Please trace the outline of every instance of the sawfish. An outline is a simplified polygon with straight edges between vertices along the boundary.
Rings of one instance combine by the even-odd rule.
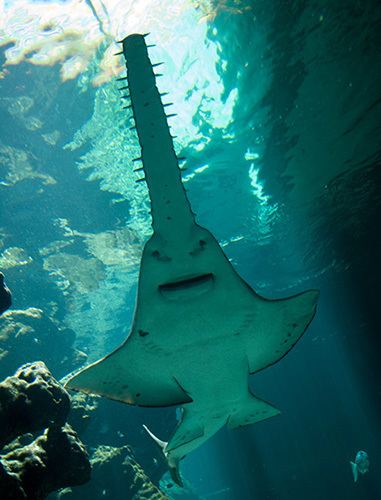
[[[70,378],[66,385],[70,389],[144,407],[183,406],[181,419],[168,442],[162,441],[146,428],[150,435],[162,448],[174,480],[180,485],[179,462],[183,457],[201,445],[225,425],[232,429],[265,420],[280,413],[278,409],[251,393],[248,382],[249,376],[277,362],[287,354],[303,334],[315,314],[318,296],[318,290],[309,290],[287,298],[271,300],[261,297],[237,273],[212,234],[197,223],[182,182],[178,158],[175,153],[166,110],[168,103],[163,103],[156,84],[155,64],[150,61],[144,34],[132,34],[121,41],[127,70],[124,89],[130,102],[127,106],[132,111],[141,150],[139,171],[143,172],[150,196],[153,234],[145,244],[141,259],[135,310],[130,333],[122,345],[102,359],[86,367]]]

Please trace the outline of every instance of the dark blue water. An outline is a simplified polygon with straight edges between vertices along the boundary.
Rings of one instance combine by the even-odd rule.
[[[184,460],[182,471],[190,494],[169,488],[172,498],[195,498],[279,500],[381,499],[381,455],[380,322],[379,318],[380,248],[381,41],[380,36],[381,9],[378,1],[279,1],[224,2],[178,4],[178,12],[152,4],[152,18],[139,16],[139,2],[129,14],[138,20],[123,31],[128,16],[117,2],[104,2],[108,17],[99,5],[63,20],[57,15],[71,3],[52,4],[51,29],[36,27],[24,17],[13,18],[10,4],[3,8],[6,29],[1,33],[3,73],[0,85],[0,267],[13,293],[13,309],[26,312],[0,322],[0,377],[8,376],[22,363],[42,358],[58,378],[83,364],[106,354],[127,336],[134,306],[140,251],[150,232],[146,187],[134,183],[131,159],[139,155],[138,142],[121,107],[112,70],[120,70],[105,57],[113,38],[149,28],[152,60],[165,59],[164,76],[158,87],[169,92],[179,117],[172,122],[176,151],[186,158],[185,186],[199,223],[211,230],[242,277],[260,294],[273,299],[311,288],[321,289],[317,315],[301,341],[280,363],[250,378],[252,391],[282,410],[281,416],[234,432],[224,429]],[[152,459],[155,449],[140,427],[144,422],[162,438],[168,438],[177,418],[173,409],[142,409],[102,400],[81,437],[91,451],[100,444],[115,446],[131,444],[145,469],[157,483],[161,479]],[[76,489],[64,498],[123,498],[127,487],[115,469],[111,486],[99,484]],[[354,484],[349,462],[361,448],[370,456],[370,472]],[[50,40],[58,46],[73,47],[62,58],[42,55]],[[88,48],[92,28],[102,34],[95,48]],[[22,46],[31,47],[18,60],[12,51]],[[17,322],[35,328],[19,336]],[[44,33],[44,44],[32,46],[37,34]],[[83,57],[79,71],[73,57]],[[3,334],[10,321],[12,334]],[[29,308],[38,308],[37,320]],[[99,67],[107,68],[98,79]]]

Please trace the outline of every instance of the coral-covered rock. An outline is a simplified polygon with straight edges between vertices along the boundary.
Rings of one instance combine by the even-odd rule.
[[[114,447],[110,446],[98,446],[92,455],[90,460],[92,467],[92,481],[78,489],[68,488],[58,493],[56,498],[60,500],[79,500],[83,498],[102,499],[107,498],[111,499],[122,498],[125,500],[168,500],[169,498],[154,485],[147,475],[136,461],[131,446]]]
[[[0,448],[17,437],[27,432],[34,432],[53,425],[60,426],[65,423],[70,409],[70,398],[65,389],[54,379],[44,363],[40,362],[23,365],[16,371],[15,375],[7,378],[0,384]]]
[[[124,467],[123,472],[130,483],[129,491],[133,500],[143,500],[147,499],[154,500],[159,500],[170,499],[151,482],[146,474],[139,464],[131,458],[128,459],[124,460],[123,465]]]
[[[0,490],[2,495],[1,498],[5,500],[27,500],[26,495],[21,485],[19,480],[16,475],[8,471],[5,462],[4,465],[0,457]]]
[[[51,492],[69,485],[79,485],[87,482],[90,478],[91,469],[86,450],[71,427],[67,424],[62,427],[51,427],[30,444],[21,448],[17,448],[0,458],[0,488],[2,500],[16,500],[20,499],[37,500],[43,499]]]
[[[98,406],[97,398],[81,393],[72,393],[71,396],[71,409],[68,421],[75,428],[80,436],[87,428],[90,422],[91,418]]]
[[[5,284],[4,280],[4,276],[0,271],[0,314],[1,314],[8,309],[11,305],[11,295],[10,291]]]
[[[0,500],[42,500],[52,491],[72,485],[79,485],[89,480],[91,468],[86,450],[73,429],[66,422],[70,408],[70,397],[61,384],[55,380],[43,362],[35,362],[20,367],[13,376],[0,383]],[[44,429],[43,434],[34,439],[33,434]],[[2,453],[1,450],[6,443],[10,443]]]

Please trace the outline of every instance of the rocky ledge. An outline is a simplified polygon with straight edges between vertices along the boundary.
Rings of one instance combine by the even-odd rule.
[[[51,492],[64,487],[83,484],[89,480],[91,468],[86,450],[74,431],[66,422],[70,408],[70,401],[68,393],[53,377],[45,365],[41,362],[27,364],[18,369],[14,376],[6,378],[0,385],[0,491],[2,500],[42,500]],[[23,440],[30,441],[24,445]],[[36,437],[37,432],[43,433]],[[2,448],[7,444],[7,449]]]

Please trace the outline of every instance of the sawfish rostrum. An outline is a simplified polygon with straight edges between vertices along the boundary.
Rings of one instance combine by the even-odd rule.
[[[145,244],[141,261],[135,312],[129,336],[121,346],[109,355],[79,372],[67,382],[68,388],[99,395],[133,405],[156,407],[162,406],[183,405],[182,419],[168,443],[155,439],[161,445],[173,472],[182,457],[200,445],[226,424],[232,428],[261,421],[279,413],[276,408],[251,394],[248,387],[248,376],[277,362],[292,348],[302,335],[315,314],[318,292],[311,290],[280,300],[268,300],[258,295],[235,271],[212,234],[196,223],[181,180],[181,175],[161,96],[156,86],[154,67],[150,61],[143,35],[133,34],[122,41],[127,70],[126,82],[141,149],[141,163],[151,202],[153,235]]]

